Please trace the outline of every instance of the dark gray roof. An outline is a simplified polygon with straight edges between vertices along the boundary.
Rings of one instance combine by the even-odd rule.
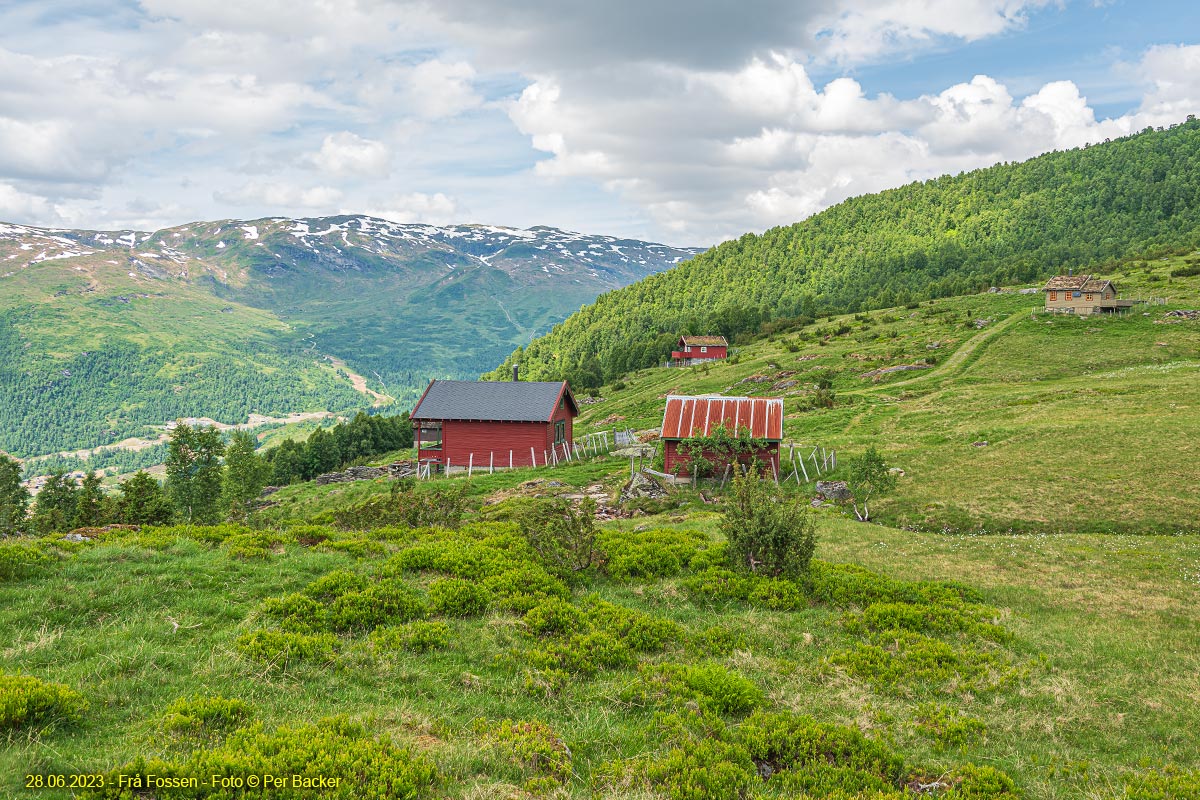
[[[433,380],[412,413],[411,419],[442,420],[446,419],[467,420],[544,422],[550,420],[556,409],[559,396],[564,390],[565,382],[538,382],[520,381],[488,382]],[[570,390],[566,388],[566,398],[577,414],[578,409]]]

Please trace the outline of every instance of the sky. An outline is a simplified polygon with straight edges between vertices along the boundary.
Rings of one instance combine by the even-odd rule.
[[[402,222],[538,225],[699,247],[799,220],[852,196],[1181,122],[1200,109],[1200,3],[1111,0],[604,0],[263,0],[221,3],[204,0],[0,0],[0,220],[52,227],[151,230],[198,220],[364,213]]]

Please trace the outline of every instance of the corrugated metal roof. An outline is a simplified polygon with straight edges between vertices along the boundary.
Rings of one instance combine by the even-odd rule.
[[[728,346],[727,340],[722,336],[699,336],[683,335],[681,339],[682,344],[686,346]]]
[[[564,392],[567,400],[577,414],[578,408],[566,382],[550,382],[506,381],[502,382],[433,380],[411,414],[411,419],[440,420],[513,421],[543,422],[550,420],[557,408],[559,398]]]
[[[665,439],[683,439],[695,436],[707,436],[722,425],[732,434],[744,428],[749,429],[752,436],[774,441],[783,441],[783,400],[778,398],[667,396],[661,437]]]

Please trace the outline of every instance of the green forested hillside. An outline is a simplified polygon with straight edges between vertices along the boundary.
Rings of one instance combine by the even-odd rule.
[[[504,376],[518,360],[531,379],[569,377],[587,386],[666,359],[679,333],[719,333],[730,336],[757,328],[767,319],[881,308],[1045,277],[1070,267],[1083,269],[1132,255],[1159,253],[1200,244],[1200,122],[1191,119],[1180,125],[1082,149],[1051,153],[1020,164],[1005,164],[852,199],[799,223],[727,242],[675,268],[604,296],[525,348],[517,350],[495,374]]]
[[[505,354],[607,290],[622,286],[694,254],[695,250],[540,227],[527,230],[471,225],[444,227],[396,224],[362,215],[316,218],[203,221],[155,232],[55,230],[0,223],[0,449],[23,458],[113,445],[129,437],[159,438],[162,424],[183,417],[207,418],[226,424],[245,424],[249,417],[347,411],[394,400],[405,409],[431,377],[470,377],[494,366]]]

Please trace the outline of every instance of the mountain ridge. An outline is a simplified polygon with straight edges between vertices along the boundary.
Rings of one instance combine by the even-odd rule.
[[[0,222],[0,447],[22,456],[90,448],[149,433],[148,427],[182,416],[209,417],[228,424],[244,423],[250,413],[277,416],[299,412],[352,410],[391,395],[403,405],[431,377],[472,377],[495,366],[509,352],[599,295],[693,256],[698,250],[542,226],[525,230],[491,225],[439,226],[393,222],[365,215],[192,222],[155,231],[62,229]]]

